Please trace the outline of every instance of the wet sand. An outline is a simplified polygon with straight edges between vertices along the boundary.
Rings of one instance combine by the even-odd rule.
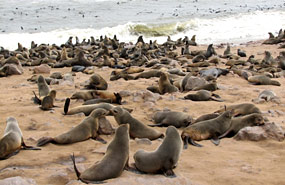
[[[197,184],[201,185],[214,184],[256,184],[261,185],[274,184],[278,185],[285,184],[284,176],[285,162],[285,143],[272,140],[268,140],[255,142],[251,141],[238,141],[230,139],[222,139],[220,145],[216,146],[207,140],[198,142],[205,146],[201,148],[189,146],[187,150],[183,150],[177,166],[174,170],[177,176],[176,178],[167,178],[161,175],[138,175],[125,170],[119,178],[107,180],[105,184],[181,184]],[[91,76],[81,73],[76,73],[74,85],[51,85],[51,88],[57,90],[57,100],[54,105],[60,106],[52,111],[42,111],[32,101],[33,91],[37,92],[37,84],[26,81],[32,74],[31,67],[24,67],[24,75],[16,75],[5,78],[0,78],[0,135],[2,136],[6,125],[5,121],[8,116],[12,116],[16,118],[23,133],[24,139],[28,145],[36,145],[36,141],[43,136],[55,136],[68,130],[85,118],[83,114],[68,116],[62,116],[64,100],[83,87],[82,83]],[[51,184],[60,185],[69,183],[73,185],[82,183],[76,180],[76,176],[69,156],[74,152],[79,170],[82,171],[101,159],[103,155],[97,153],[106,151],[107,145],[93,140],[88,140],[83,142],[67,145],[59,145],[49,144],[43,147],[41,151],[22,151],[8,159],[0,162],[0,179],[17,176],[34,179],[37,184]],[[146,103],[141,100],[134,102],[133,96],[123,97],[124,106],[134,109],[132,115],[145,124],[151,124],[150,117],[154,111],[166,108],[177,111],[185,111],[195,118],[207,113],[211,113],[223,106],[248,102],[257,97],[260,92],[265,89],[272,89],[281,99],[281,104],[276,104],[272,102],[268,102],[261,104],[256,104],[262,111],[277,110],[285,112],[285,89],[284,91],[285,81],[284,77],[276,79],[280,82],[282,86],[255,86],[250,84],[245,80],[236,75],[230,73],[218,78],[217,82],[221,89],[216,91],[225,101],[221,102],[208,101],[204,102],[196,102],[178,99],[189,93],[178,93],[161,95],[162,99],[153,104]],[[148,86],[156,83],[157,78],[141,79],[134,81],[126,81],[122,79],[115,81],[110,81],[110,74],[113,69],[107,68],[102,68],[96,70],[109,84],[108,91],[115,91],[126,90],[132,92],[143,90]],[[265,50],[270,51],[275,58],[281,50],[274,46],[265,46],[258,42],[247,45],[238,46],[247,52],[248,57],[252,54],[261,59]],[[138,149],[153,150],[162,143],[158,140],[152,141],[152,145],[138,144],[132,139],[130,145],[130,163],[134,162],[133,155]],[[285,126],[284,117],[277,114],[273,117],[267,116],[269,121],[278,123],[283,127]],[[55,72],[68,73],[72,68],[62,68],[60,69],[52,69],[50,73]],[[106,117],[114,127],[118,126],[112,116]],[[80,105],[82,101],[71,101],[71,107]],[[101,135],[105,140],[110,142],[113,136]],[[222,54],[225,48],[216,49],[217,54]],[[200,48],[206,48],[206,46],[191,47],[191,51]],[[154,128],[165,133],[166,128]],[[236,47],[232,47],[231,52],[236,53]],[[221,67],[226,68],[222,63]],[[183,129],[179,129],[180,134]]]

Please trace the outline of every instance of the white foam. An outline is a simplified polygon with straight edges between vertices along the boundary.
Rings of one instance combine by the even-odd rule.
[[[199,44],[207,44],[212,43],[216,44],[223,43],[232,43],[236,44],[256,40],[265,39],[269,36],[267,35],[268,31],[277,33],[280,28],[285,28],[285,12],[281,11],[264,12],[258,11],[257,12],[219,18],[205,19],[196,18],[186,22],[187,31],[170,36],[174,40],[186,35],[190,37],[195,34]],[[16,50],[18,41],[25,47],[29,48],[31,41],[35,41],[38,44],[43,43],[52,44],[54,43],[58,45],[65,43],[70,36],[78,36],[81,41],[84,38],[90,38],[91,35],[98,39],[102,34],[112,38],[115,33],[121,41],[129,42],[130,41],[135,42],[138,36],[130,34],[130,27],[136,25],[130,22],[123,25],[119,25],[115,27],[106,27],[102,29],[94,29],[90,28],[86,29],[55,30],[50,32],[44,32],[29,34],[31,33],[10,33],[0,34],[0,45],[10,50]],[[166,37],[144,37],[146,41],[152,40],[156,40],[160,43],[166,42]],[[185,23],[177,23],[177,26]]]

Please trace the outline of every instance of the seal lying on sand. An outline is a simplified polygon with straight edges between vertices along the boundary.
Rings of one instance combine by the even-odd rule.
[[[4,136],[0,139],[0,160],[3,160],[8,158],[18,153],[21,148],[25,150],[41,150],[40,148],[36,148],[31,146],[27,146],[24,142],[22,133],[20,128],[16,119],[12,117],[8,117],[6,120],[6,127],[4,132]]]
[[[115,135],[113,139],[108,146],[105,154],[102,160],[96,163],[81,173],[78,170],[75,163],[75,158],[73,154],[71,157],[74,165],[74,169],[76,173],[78,179],[85,183],[96,183],[96,181],[103,181],[108,179],[115,178],[121,175],[124,169],[124,168],[128,168],[129,154],[129,127],[127,124],[123,124],[118,127],[115,133]]]
[[[253,104],[251,103],[241,103],[243,104],[239,104],[227,106],[227,110],[232,110],[234,111],[234,115],[233,115],[234,117],[248,115],[248,114],[257,113],[261,113],[260,109]],[[223,108],[221,109],[220,109],[214,112],[217,113],[222,113],[226,110]]]
[[[177,165],[181,153],[182,147],[182,141],[180,137],[179,133],[175,127],[171,126],[169,126],[166,131],[166,136],[163,141],[162,143],[155,151],[151,152],[147,152],[141,149],[139,150],[134,154],[135,166],[138,170],[147,173],[162,173],[166,176],[170,176],[175,177],[175,172],[174,174],[173,170]]]
[[[60,144],[69,144],[86,140],[90,138],[101,142],[105,144],[107,142],[103,140],[103,139],[99,137],[98,133],[99,123],[98,119],[107,115],[108,111],[104,109],[100,108],[95,110],[79,124],[78,125],[67,132],[57,136],[53,138],[51,137],[44,137],[40,138],[37,144],[37,146],[41,146],[45,145],[49,143]]]
[[[189,126],[184,129],[181,135],[181,137],[184,143],[184,149],[187,149],[188,143],[189,143],[195,146],[201,147],[203,146],[199,144],[194,141],[199,141],[209,139],[216,145],[219,145],[220,141],[218,137],[223,134],[230,128],[231,124],[231,119],[234,111],[228,110],[216,118],[204,121],[199,122],[195,124]]]
[[[221,102],[223,101],[220,97],[220,96],[209,91],[205,90],[199,90],[197,93],[193,94],[189,94],[184,97],[184,99],[189,99],[193,101],[207,101],[212,100]]]

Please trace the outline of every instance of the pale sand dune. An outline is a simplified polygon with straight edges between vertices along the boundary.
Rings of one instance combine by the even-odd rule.
[[[200,148],[189,146],[187,150],[183,150],[177,167],[175,171],[177,178],[170,179],[160,175],[140,175],[125,171],[118,178],[107,180],[107,184],[197,184],[201,185],[214,184],[234,184],[256,184],[260,185],[277,184],[275,185],[285,184],[284,174],[285,166],[285,142],[280,142],[269,140],[256,142],[248,141],[238,141],[231,139],[222,139],[219,146],[215,146],[209,141],[200,141],[204,147]],[[5,121],[8,116],[12,116],[17,119],[22,130],[27,145],[36,145],[36,140],[43,136],[55,136],[66,131],[84,119],[84,115],[62,116],[64,99],[81,88],[80,84],[90,77],[84,73],[76,73],[75,80],[75,86],[61,85],[52,85],[51,88],[57,90],[57,97],[60,101],[54,103],[61,108],[55,108],[53,112],[40,110],[32,101],[32,91],[37,92],[37,85],[26,80],[33,74],[30,67],[24,69],[24,74],[19,76],[12,76],[5,78],[0,78],[0,133],[1,137],[5,128]],[[102,158],[102,154],[95,153],[95,151],[105,151],[107,146],[92,140],[82,142],[64,146],[49,144],[43,147],[41,151],[22,151],[18,154],[6,160],[0,162],[0,179],[16,176],[20,176],[34,179],[39,184],[52,184],[61,185],[73,181],[69,184],[81,184],[76,178],[69,155],[74,153],[78,160],[77,164],[81,172]],[[211,113],[224,105],[228,105],[249,102],[265,89],[271,89],[280,97],[282,103],[278,105],[271,102],[256,105],[263,111],[274,110],[285,111],[285,81],[284,77],[276,79],[281,83],[281,86],[255,86],[250,84],[236,75],[229,74],[218,78],[217,82],[224,89],[216,91],[226,102],[199,102],[185,101],[177,98],[183,97],[187,93],[174,93],[174,101],[170,101],[170,94],[162,95],[162,100],[158,100],[152,110],[141,101],[133,103],[132,96],[122,99],[127,102],[124,106],[134,109],[132,115],[146,124],[150,123],[150,116],[155,109],[168,108],[172,110],[181,111],[185,109],[195,118],[203,114]],[[108,80],[109,86],[108,90],[113,91],[127,90],[133,92],[140,90],[145,90],[148,85],[155,84],[156,78],[150,79],[141,79],[137,81],[125,81],[121,79],[117,81],[109,81],[111,69],[97,69],[98,73]],[[269,50],[275,58],[281,50],[274,46],[262,46],[258,43],[246,47],[238,46],[247,51],[247,55],[254,54],[258,59],[264,56],[256,54]],[[150,145],[137,144],[133,139],[130,143],[130,163],[134,162],[133,155],[137,149],[153,150],[162,142],[157,140]],[[274,117],[268,117],[270,121],[274,121],[284,127],[284,115]],[[63,68],[61,69],[52,69],[52,73],[58,71],[63,73],[70,72],[72,68]],[[107,117],[115,128],[117,125],[113,117]],[[72,101],[71,106],[81,105],[81,101]],[[101,136],[109,142],[114,136]],[[218,54],[222,54],[224,49],[216,49]],[[155,128],[165,133],[166,128]],[[236,53],[236,47],[232,49],[232,53]],[[197,48],[191,47],[192,51]]]

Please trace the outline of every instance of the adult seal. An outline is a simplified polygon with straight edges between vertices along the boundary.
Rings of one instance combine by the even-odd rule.
[[[196,91],[198,92],[194,94],[189,94],[184,97],[184,99],[189,99],[193,101],[207,101],[211,100],[220,102],[224,102],[223,101],[220,97],[220,96],[209,91],[205,90],[198,90],[200,91]]]
[[[187,127],[189,125],[193,122],[193,118],[189,115],[183,112],[171,111],[159,111],[154,114],[153,119],[155,123],[156,124],[150,124],[149,126],[155,127],[153,126],[162,127],[167,127],[172,125],[173,126],[177,128],[183,127]]]
[[[272,85],[279,86],[281,85],[280,82],[276,81],[277,80],[272,80],[268,77],[264,75],[254,75],[256,76],[251,76],[248,78],[248,82],[249,82],[255,85]]]
[[[16,119],[12,117],[8,117],[6,120],[6,127],[4,131],[4,135],[0,140],[0,160],[8,159],[10,157],[16,154],[21,150],[19,149],[30,150],[40,150],[40,148],[36,148],[31,146],[27,146],[24,141],[23,138],[23,136],[20,128]]]
[[[189,126],[184,129],[181,135],[181,137],[184,143],[184,149],[187,149],[189,143],[192,145],[199,147],[203,146],[199,144],[194,141],[199,141],[209,139],[216,145],[219,145],[220,141],[219,136],[223,134],[230,128],[231,124],[231,119],[234,111],[230,111],[228,110],[216,118],[204,121],[199,122],[195,124]]]
[[[260,109],[253,104],[251,103],[241,103],[243,104],[239,104],[227,106],[227,110],[233,110],[234,114],[233,116],[235,117],[240,116],[242,116],[254,113],[261,113]],[[224,112],[226,110],[222,108],[223,109],[220,109],[216,111],[215,112],[215,113],[219,113],[220,114]]]
[[[78,179],[86,183],[90,183],[98,181],[103,181],[108,179],[115,178],[121,175],[124,169],[124,168],[128,168],[129,150],[129,127],[127,124],[123,124],[118,127],[115,133],[115,135],[113,139],[108,146],[105,154],[102,160],[98,162],[97,162],[89,168],[84,171],[85,172],[80,173],[77,168],[75,163],[75,159],[74,154],[71,158],[73,162],[75,171]]]
[[[43,137],[38,140],[37,146],[43,146],[49,143],[58,144],[69,144],[84,141],[90,138],[101,142],[105,144],[107,142],[103,140],[103,139],[99,137],[98,131],[99,127],[99,123],[98,119],[107,115],[108,111],[104,109],[97,109],[93,111],[92,112],[92,113],[80,123],[76,126],[67,132],[64,133],[53,138],[51,137]]]
[[[177,165],[181,153],[182,147],[182,141],[180,137],[179,133],[175,127],[173,126],[169,126],[166,131],[166,136],[163,141],[161,145],[154,151],[150,152],[147,152],[141,149],[139,150],[134,154],[135,166],[138,170],[147,173],[162,173],[166,176],[170,176],[175,177],[175,172],[174,174],[173,170]]]
[[[119,125],[124,124],[129,124],[130,126],[130,137],[133,138],[147,138],[151,140],[154,140],[159,138],[164,137],[163,133],[157,131],[145,125],[141,122],[133,117],[132,116],[129,112],[125,110],[120,107],[116,107],[112,109],[111,110],[111,111],[116,121]]]

